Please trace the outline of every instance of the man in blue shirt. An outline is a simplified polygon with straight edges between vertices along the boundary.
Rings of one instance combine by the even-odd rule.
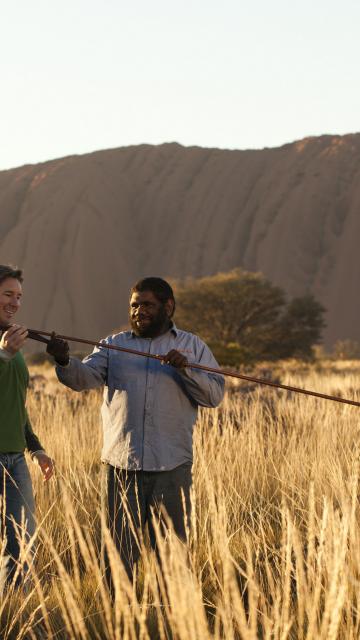
[[[104,386],[104,399],[102,407],[103,435],[102,460],[104,464],[104,488],[103,495],[106,499],[108,525],[130,578],[139,555],[139,546],[134,529],[141,532],[148,523],[151,544],[155,548],[154,515],[165,509],[179,538],[185,539],[185,521],[190,512],[190,495],[193,453],[192,440],[198,406],[215,407],[222,401],[225,381],[221,375],[193,369],[187,364],[196,363],[215,368],[218,366],[210,350],[200,338],[177,328],[172,319],[175,309],[174,294],[169,284],[161,278],[149,277],[137,282],[131,290],[129,316],[131,329],[108,337],[102,341],[103,345],[81,361],[69,357],[68,343],[54,337],[48,346],[48,352],[55,357],[57,376],[62,383],[77,391]],[[107,349],[107,344],[164,356],[162,361]],[[130,514],[135,527],[131,526],[126,514]],[[126,495],[127,505],[124,511],[123,501]]]

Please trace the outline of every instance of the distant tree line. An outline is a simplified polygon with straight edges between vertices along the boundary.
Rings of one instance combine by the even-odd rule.
[[[339,360],[360,360],[360,344],[357,340],[345,339],[343,340],[338,340],[335,344],[333,348],[333,354],[334,359]]]
[[[321,341],[321,334],[325,325],[324,318],[325,309],[311,294],[288,300],[284,291],[270,282],[261,274],[236,269],[227,273],[220,273],[214,276],[175,282],[174,286],[177,300],[176,321],[180,327],[200,335],[209,345],[220,363],[234,366],[244,363],[251,363],[262,360],[275,360],[292,357],[306,359],[313,358],[313,347]]]

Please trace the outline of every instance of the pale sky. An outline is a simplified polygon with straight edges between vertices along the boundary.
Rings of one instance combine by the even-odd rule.
[[[278,146],[311,135],[360,132],[360,0],[154,0],[0,0],[0,68],[1,72],[0,133],[0,170],[73,154],[142,143],[157,144],[174,141],[187,145],[240,149]]]

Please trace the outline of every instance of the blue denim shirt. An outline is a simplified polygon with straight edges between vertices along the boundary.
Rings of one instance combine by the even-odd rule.
[[[77,391],[94,388],[105,385],[102,409],[103,435],[102,460],[122,469],[154,471],[170,470],[186,462],[192,462],[192,437],[198,406],[215,407],[221,402],[224,391],[224,381],[223,376],[188,368],[180,370],[168,365],[164,365],[158,360],[107,349],[105,345],[110,344],[163,356],[173,348],[186,355],[189,362],[217,368],[218,364],[207,346],[198,336],[179,330],[174,325],[166,333],[152,339],[138,337],[130,331],[122,332],[108,337],[102,341],[104,348],[97,348],[82,361],[72,358],[66,367],[56,366],[58,379],[67,386]]]

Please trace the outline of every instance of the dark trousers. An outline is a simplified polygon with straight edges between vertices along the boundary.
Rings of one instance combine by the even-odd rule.
[[[190,492],[192,481],[192,463],[185,463],[169,471],[152,472],[144,471],[129,471],[116,468],[108,464],[103,464],[103,479],[102,502],[105,509],[107,524],[114,542],[130,579],[132,581],[134,567],[138,560],[140,554],[139,539],[147,523],[151,547],[156,550],[156,541],[154,525],[155,518],[165,534],[166,527],[162,515],[164,508],[171,521],[175,532],[179,538],[186,540],[186,518],[190,518]],[[106,549],[104,549],[105,570],[110,589],[112,589],[112,583]]]

